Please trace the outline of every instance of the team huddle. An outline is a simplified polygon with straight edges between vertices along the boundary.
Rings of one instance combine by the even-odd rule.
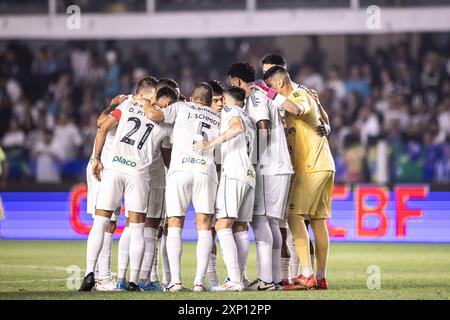
[[[262,60],[264,79],[256,80],[256,70],[247,63],[234,63],[228,70],[228,88],[216,80],[195,84],[188,99],[184,99],[175,80],[146,77],[137,83],[135,94],[117,96],[98,118],[98,129],[91,158],[87,168],[88,197],[87,210],[93,217],[93,224],[87,241],[86,272],[80,291],[144,291],[159,290],[168,291],[220,292],[327,289],[326,273],[329,243],[326,220],[331,214],[331,199],[335,169],[327,137],[330,132],[329,119],[315,91],[291,81],[284,57],[272,53]],[[196,253],[196,273],[192,290],[182,285],[182,232],[188,208],[191,202],[195,211],[195,221],[198,234]],[[127,221],[119,242],[117,281],[113,281],[111,273],[112,240],[123,199]],[[257,279],[250,282],[246,273],[249,244],[249,225],[253,229],[256,244],[257,264]],[[227,272],[226,280],[220,284],[216,271],[216,235]],[[314,234],[314,247],[309,237],[309,226]],[[158,273],[158,262],[162,263],[162,279]]]

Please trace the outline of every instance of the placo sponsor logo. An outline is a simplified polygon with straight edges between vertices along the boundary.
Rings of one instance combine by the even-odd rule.
[[[137,166],[136,162],[127,159],[121,156],[116,156],[118,155],[114,156],[114,157],[112,162],[115,163],[117,163],[116,162],[126,166],[129,166],[133,168]]]
[[[203,158],[186,157],[182,159],[182,164],[191,164],[206,165],[206,160]]]

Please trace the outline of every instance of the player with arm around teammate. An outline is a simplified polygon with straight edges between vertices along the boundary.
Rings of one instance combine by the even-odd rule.
[[[293,129],[288,137],[288,142],[293,151],[291,155],[295,173],[289,198],[289,209],[288,220],[295,242],[296,251],[300,261],[300,276],[293,280],[293,284],[285,286],[285,290],[327,289],[326,273],[329,245],[329,238],[326,221],[331,215],[331,201],[335,170],[334,162],[326,136],[318,136],[315,128],[319,125],[321,116],[319,108],[314,100],[308,92],[302,88],[293,89],[288,72],[283,67],[275,66],[264,73],[264,79],[267,85],[260,83],[257,87],[271,99],[278,100],[288,113],[287,120],[288,127]],[[317,261],[317,280],[315,276],[309,254],[309,236],[304,222],[305,216],[310,218],[315,240]]]
[[[281,115],[275,104],[262,93],[253,89],[256,78],[256,73],[253,67],[246,63],[239,62],[232,65],[228,72],[230,85],[238,86],[246,91],[246,102],[245,109],[257,131],[257,152],[255,200],[252,222],[256,243],[258,270],[258,278],[247,286],[246,290],[257,291],[263,291],[282,290],[281,281],[281,256],[282,238],[279,226],[279,222],[285,219],[290,177],[293,172],[287,144]]]
[[[224,93],[225,105],[221,112],[221,135],[212,140],[199,142],[194,146],[194,150],[201,151],[221,145],[221,158],[222,170],[216,202],[216,228],[228,274],[228,281],[219,286],[212,287],[210,291],[240,291],[244,289],[239,263],[238,253],[235,240],[234,233],[243,231],[252,220],[253,210],[255,181],[256,175],[251,161],[255,131],[252,123],[243,109],[245,102],[245,90],[238,87],[231,87]],[[242,257],[241,262],[246,261],[246,257]]]
[[[154,108],[148,108],[147,116],[155,121],[173,124],[173,144],[171,161],[167,179],[166,196],[168,223],[167,250],[169,261],[171,277],[171,282],[165,290],[170,292],[183,290],[181,279],[181,262],[182,246],[181,235],[184,224],[184,219],[191,200],[196,213],[196,224],[198,233],[197,252],[197,271],[194,283],[194,292],[201,292],[206,291],[205,284],[206,273],[212,247],[211,223],[214,212],[214,204],[216,197],[218,180],[214,158],[214,148],[197,153],[193,149],[193,145],[200,141],[214,139],[219,135],[220,127],[220,116],[210,108],[213,93],[211,87],[206,83],[197,83],[192,90],[190,102],[178,102],[167,107],[163,112]]]
[[[91,291],[95,283],[94,271],[103,242],[104,233],[115,208],[120,206],[123,193],[125,198],[125,206],[129,212],[130,246],[129,250],[130,260],[130,282],[127,290],[134,291],[139,291],[138,280],[139,272],[141,267],[144,248],[144,239],[143,235],[145,216],[148,204],[149,186],[149,167],[152,162],[152,157],[156,148],[167,133],[164,129],[154,122],[147,118],[144,107],[152,107],[148,100],[133,96],[121,105],[103,122],[98,131],[96,137],[93,169],[93,173],[97,180],[101,181],[96,206],[96,212],[93,225],[89,234],[87,245],[87,263],[85,277],[79,291]],[[117,130],[112,148],[103,164],[101,157],[107,133],[115,128]]]
[[[163,155],[163,147],[167,147],[167,140],[171,140],[168,134],[157,148],[153,156],[154,160],[150,166],[150,191],[148,199],[148,205],[144,230],[144,239],[145,247],[143,260],[141,268],[139,287],[145,291],[163,290],[158,281],[151,281],[150,277],[157,251],[159,227],[165,215],[165,197],[166,177],[165,165]],[[155,102],[153,106],[162,110],[168,106],[176,102],[178,97],[176,91],[170,87],[163,87],[156,92]],[[169,133],[173,129],[168,125],[163,123],[159,126],[165,126]]]

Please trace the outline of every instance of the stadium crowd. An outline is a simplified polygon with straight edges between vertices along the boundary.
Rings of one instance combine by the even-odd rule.
[[[9,43],[0,49],[0,145],[8,157],[10,179],[54,183],[66,180],[83,180],[87,161],[92,151],[92,145],[96,132],[96,120],[99,113],[115,95],[134,92],[133,84],[146,75],[173,78],[179,83],[182,93],[189,93],[194,82],[215,79],[225,81],[227,67],[235,60],[251,61],[260,71],[261,57],[274,50],[267,46],[253,48],[244,39],[230,43],[219,39],[208,41],[210,49],[204,54],[189,51],[167,57],[162,61],[152,61],[149,55],[137,46],[130,46],[129,50],[119,50],[109,43],[101,50],[87,43],[69,42],[62,50],[46,45],[32,47],[22,42]],[[330,66],[326,63],[327,53],[314,44],[299,61],[288,61],[288,67],[294,81],[315,89],[330,117],[332,131],[329,138],[336,165],[336,181],[349,183],[364,182],[376,182],[377,163],[380,159],[380,141],[388,147],[383,150],[388,161],[388,182],[430,182],[440,184],[450,184],[450,52],[439,50],[420,50],[419,57],[414,57],[407,42],[369,52],[363,47],[353,47],[348,50],[348,62],[346,66]]]

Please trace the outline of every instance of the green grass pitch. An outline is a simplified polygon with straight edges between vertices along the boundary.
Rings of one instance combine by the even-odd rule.
[[[103,293],[98,292],[81,293],[67,287],[67,278],[76,275],[67,273],[67,266],[77,265],[84,269],[84,263],[86,241],[12,241],[0,240],[0,299],[177,299],[225,300],[232,299],[371,299],[450,299],[450,245],[386,244],[331,244],[328,277],[330,287],[329,291],[285,292],[202,293],[183,292],[179,293],[150,292],[136,293],[121,292]],[[195,272],[195,243],[184,243],[184,251],[182,263],[182,270],[185,286],[192,285]],[[381,289],[368,289],[367,282],[370,275],[366,272],[370,265],[379,266],[381,273]],[[248,275],[252,280],[255,276],[256,268],[255,245],[251,243],[251,249],[249,258]],[[218,261],[218,271],[221,279],[225,278],[225,268],[219,254]],[[113,255],[113,272],[117,272],[117,243],[115,241]]]

